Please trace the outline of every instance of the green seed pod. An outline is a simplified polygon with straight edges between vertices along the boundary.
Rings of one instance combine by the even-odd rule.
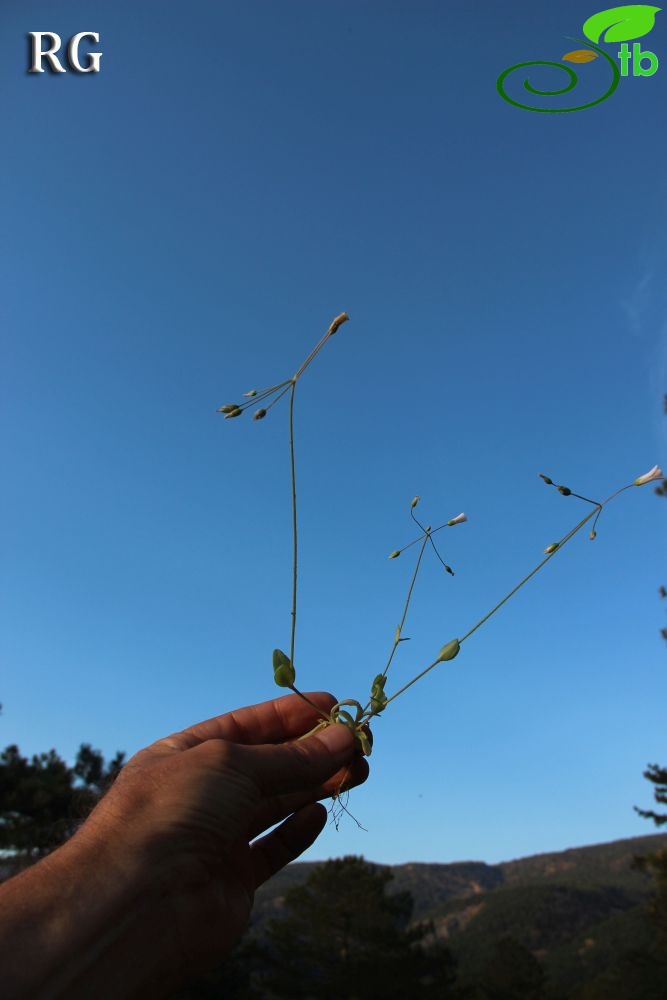
[[[589,538],[590,540],[594,540],[597,536],[597,532],[595,530],[591,530],[589,534]]]
[[[454,639],[442,647],[438,655],[436,662],[442,662],[454,659],[458,654],[460,650],[460,644],[458,639]]]
[[[553,485],[553,481],[547,476],[543,474],[539,474],[540,478],[548,485]]]
[[[251,391],[244,393],[245,398],[246,397],[253,397],[257,395],[257,390],[251,390]]]
[[[564,486],[557,486],[558,490],[562,495],[567,496],[571,495],[571,491],[568,487]]]
[[[397,558],[401,554],[399,550],[394,550],[388,557],[389,559],[393,559]]]
[[[295,681],[295,670],[289,658],[280,649],[274,649],[273,654],[273,660],[274,680],[277,686],[291,688]]]
[[[238,409],[238,404],[234,403],[235,404],[227,404],[222,406],[218,408],[217,412],[225,414],[229,414]]]
[[[420,497],[419,496],[415,496],[411,502],[411,508],[414,509],[417,505],[420,499]]]
[[[548,555],[556,551],[559,547],[559,543],[552,543],[545,548],[544,553]]]
[[[228,419],[240,416],[242,412],[241,408],[237,407],[226,414],[224,419]]]
[[[267,414],[267,410],[263,408],[259,408],[253,415],[253,420],[260,420],[264,418]]]

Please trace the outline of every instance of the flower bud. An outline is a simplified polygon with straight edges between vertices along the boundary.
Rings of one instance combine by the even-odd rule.
[[[225,415],[224,419],[229,419],[237,417],[241,415],[242,411],[240,407],[236,407],[229,412]]]
[[[551,544],[545,548],[544,553],[548,555],[556,551],[559,547],[559,543],[553,543]]]
[[[334,318],[329,327],[328,332],[329,335],[334,335],[339,328],[344,323],[349,320],[349,316],[345,311]]]
[[[398,644],[400,640],[401,630],[401,626],[397,625],[395,632],[394,640],[394,644]]]
[[[259,408],[253,415],[253,420],[260,420],[264,418],[267,414],[267,410],[263,408]]]
[[[571,490],[567,487],[562,485],[557,487],[558,490],[562,495],[567,496],[571,495]]]
[[[460,644],[458,639],[454,639],[442,647],[435,662],[442,662],[454,659],[458,654],[460,650]]]
[[[589,538],[590,540],[594,540],[597,536],[597,534],[595,530],[591,530],[589,534]]]
[[[663,475],[661,468],[655,465],[650,471],[634,480],[633,485],[639,486],[651,481],[662,479]]]
[[[553,485],[553,481],[547,476],[543,474],[540,473],[539,475],[542,480],[548,485]]]
[[[218,408],[217,412],[225,414],[229,414],[238,409],[238,404],[234,403],[232,404],[227,404],[222,406]]]
[[[244,393],[245,398],[246,397],[253,397],[257,395],[257,390],[251,390],[251,391]]]
[[[383,674],[377,674],[374,680],[371,689],[370,697],[371,709],[376,713],[382,712],[388,700],[384,690],[384,685],[387,677]]]
[[[295,681],[295,670],[289,658],[280,649],[274,649],[273,654],[273,660],[274,680],[277,686],[291,688]]]
[[[448,526],[453,526],[460,523],[466,522],[468,520],[465,513],[461,513],[454,518],[450,519],[447,523]]]
[[[397,558],[400,554],[400,550],[394,550],[388,557],[389,559],[393,559]]]
[[[417,505],[420,499],[420,496],[416,496],[412,499],[411,504],[411,508],[414,509]]]

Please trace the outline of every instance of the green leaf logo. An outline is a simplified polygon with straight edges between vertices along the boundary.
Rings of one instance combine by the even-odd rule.
[[[621,42],[639,38],[649,33],[655,24],[655,14],[662,8],[646,5],[626,5],[609,9],[598,13],[589,18],[583,25],[583,31],[586,37],[596,44],[601,39],[604,32],[604,42]]]

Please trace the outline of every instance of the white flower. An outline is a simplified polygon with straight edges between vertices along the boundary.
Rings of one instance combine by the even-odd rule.
[[[455,517],[456,518],[450,519],[447,523],[447,525],[450,526],[464,522],[468,520],[465,513],[462,513]]]
[[[639,486],[643,485],[651,481],[658,480],[663,478],[663,472],[656,464],[650,471],[634,480],[634,485]]]

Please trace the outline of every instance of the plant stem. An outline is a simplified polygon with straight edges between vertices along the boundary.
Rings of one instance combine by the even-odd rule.
[[[598,504],[594,509],[563,537],[554,551],[550,553],[474,626],[459,640],[459,645],[482,625],[554,556],[586,523],[602,509],[603,504]],[[383,712],[387,705],[442,661],[437,659],[391,696],[384,705]]]
[[[320,708],[293,684],[290,687],[293,693],[297,695],[309,705],[328,723],[331,721],[330,716]],[[312,730],[304,735],[310,735],[313,730]],[[321,723],[317,725],[320,727]]]
[[[550,553],[528,574],[497,604],[464,635],[459,641],[460,645],[481,626],[529,580],[594,516],[601,508],[602,505],[596,505],[596,508],[592,511],[564,536],[554,551]]]
[[[289,414],[290,467],[291,471],[292,506],[293,563],[292,572],[292,598],[290,652],[290,662],[294,667],[294,658],[297,606],[297,574],[298,552],[297,529],[297,510],[294,439],[294,402],[296,383],[296,375],[292,380],[290,395]]]
[[[386,709],[387,705],[420,679],[434,667],[438,665],[441,661],[437,660],[432,663],[396,692],[388,699],[383,708],[383,712]]]
[[[408,591],[404,606],[401,620],[398,629],[398,637],[395,641],[387,662],[382,674],[386,676],[399,643],[400,636],[405,622],[412,594],[427,542],[430,534],[426,533],[420,550]]]

